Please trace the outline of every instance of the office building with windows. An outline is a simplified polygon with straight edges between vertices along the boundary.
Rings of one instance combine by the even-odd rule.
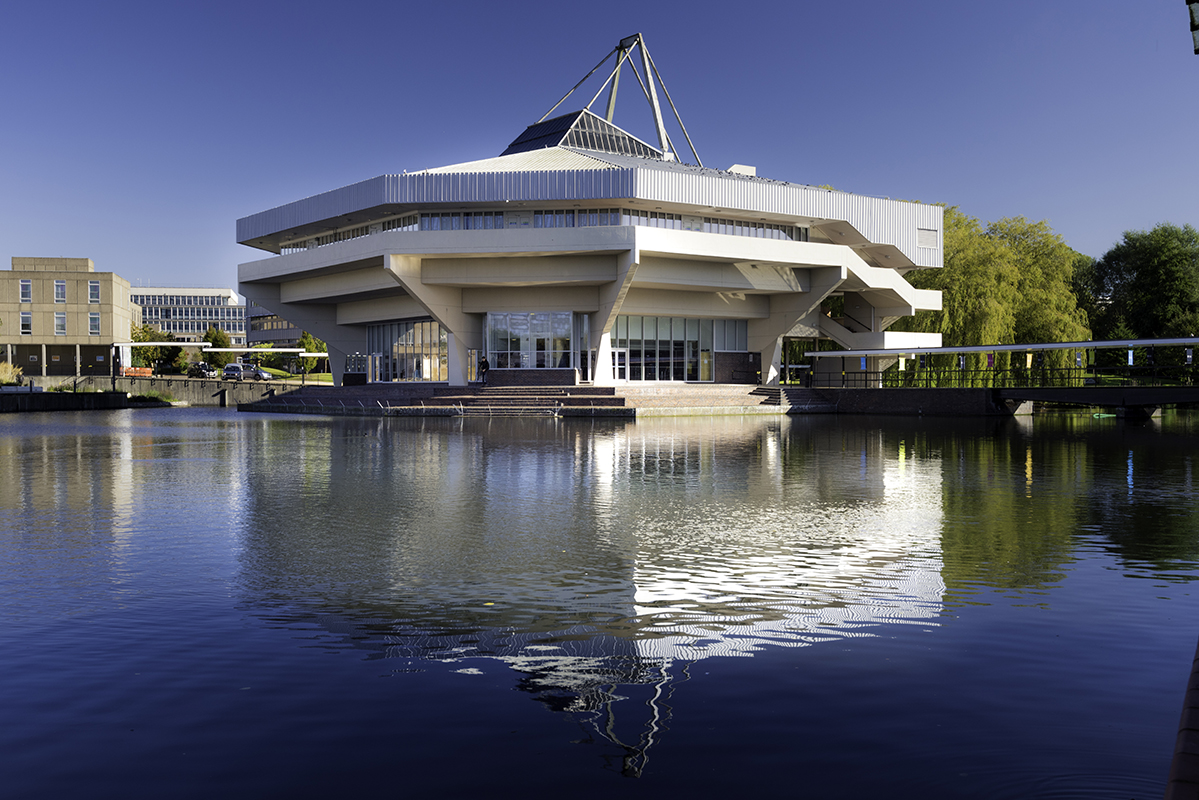
[[[140,312],[131,301],[129,282],[112,272],[96,272],[91,258],[68,258],[12,257],[10,271],[0,273],[0,358],[20,367],[25,376],[112,375],[113,344],[130,340],[131,325]]]
[[[273,347],[283,347],[292,348],[297,347],[303,331],[271,311],[251,302],[247,304],[247,342],[250,347],[267,343]]]
[[[467,383],[478,357],[486,355],[499,382],[614,385],[625,383],[778,382],[784,337],[823,337],[855,349],[936,346],[940,335],[888,332],[896,319],[942,306],[939,292],[915,289],[902,277],[906,271],[942,266],[942,209],[936,206],[858,195],[760,177],[752,167],[710,168],[680,161],[663,123],[654,88],[657,74],[638,34],[618,44],[606,118],[586,108],[533,123],[495,157],[413,172],[379,176],[239,219],[237,240],[272,255],[239,265],[239,293],[326,342],[336,382],[352,353],[377,355],[374,380]],[[659,142],[653,147],[614,124],[615,89],[622,64],[633,70],[631,52],[639,45]],[[821,310],[822,301],[843,296],[845,312],[836,320]]]
[[[232,346],[245,346],[247,340],[246,307],[234,291],[226,288],[133,287],[133,301],[141,307],[140,324],[147,324],[174,335],[176,341],[200,342],[210,326],[222,330],[228,335]]]

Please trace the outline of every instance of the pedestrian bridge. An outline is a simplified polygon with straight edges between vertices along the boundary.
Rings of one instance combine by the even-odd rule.
[[[814,388],[896,388],[947,389],[976,388],[993,389],[997,400],[1012,405],[1030,401],[1115,409],[1119,414],[1146,418],[1165,405],[1199,404],[1199,364],[1195,364],[1194,353],[1199,337],[923,348],[896,350],[810,351],[804,354],[812,359],[811,368],[798,378]]]
[[[1142,418],[1153,416],[1161,407],[1169,405],[1199,404],[1199,387],[1193,386],[1084,386],[1080,387],[1033,387],[996,389],[995,393],[998,400],[1018,402],[1030,401],[1115,409],[1124,416]]]

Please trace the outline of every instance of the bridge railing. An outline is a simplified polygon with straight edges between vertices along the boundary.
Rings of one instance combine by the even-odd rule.
[[[1134,367],[1007,368],[959,369],[945,367],[899,370],[893,368],[881,371],[814,372],[807,376],[809,385],[814,388],[1012,388],[1126,386],[1156,387],[1163,386],[1192,386],[1199,383],[1199,365],[1185,365],[1169,367],[1156,366]]]

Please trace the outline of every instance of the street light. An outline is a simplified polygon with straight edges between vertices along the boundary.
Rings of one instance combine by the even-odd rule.
[[[1199,56],[1199,0],[1187,0],[1187,4],[1190,15],[1190,27],[1192,34],[1195,54]]]

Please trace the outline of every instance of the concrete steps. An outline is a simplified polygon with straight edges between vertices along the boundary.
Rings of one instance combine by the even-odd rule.
[[[837,402],[819,390],[797,387],[782,387],[780,390],[781,400],[788,408],[788,414],[814,414],[837,413]]]
[[[450,416],[583,416],[670,415],[675,408],[687,413],[768,413],[811,414],[836,413],[837,401],[821,390],[793,387],[766,387],[736,384],[623,385],[619,387],[563,386],[403,386],[378,384],[359,387],[311,387],[265,400],[258,410],[343,413],[378,414],[428,414]]]
[[[639,408],[723,408],[778,407],[782,401],[778,387],[762,387],[751,384],[628,384],[618,387],[616,391],[630,405]]]
[[[760,405],[777,406],[781,405],[781,390],[777,387],[757,387],[749,392],[750,397],[760,398]]]
[[[564,409],[581,408],[617,408],[625,406],[625,402],[611,389],[588,387],[479,386],[469,387],[439,388],[433,396],[422,401],[425,406],[455,408],[461,416],[556,416]]]

